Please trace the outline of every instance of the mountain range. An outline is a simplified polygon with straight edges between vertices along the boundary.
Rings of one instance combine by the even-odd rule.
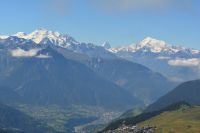
[[[2,65],[0,69],[1,76],[0,77],[3,88],[9,88],[14,91],[12,95],[20,95],[19,97],[28,102],[28,101],[36,103],[53,104],[60,102],[85,105],[97,105],[109,107],[113,106],[126,109],[132,106],[143,106],[151,103],[170,90],[175,84],[160,74],[153,71],[146,67],[119,57],[105,48],[109,48],[109,43],[104,43],[104,47],[95,45],[90,43],[84,43],[76,41],[76,40],[68,35],[64,35],[57,32],[50,31],[45,29],[39,29],[29,34],[19,32],[11,36],[3,36],[0,40],[0,54],[2,55],[0,60]],[[51,97],[57,97],[52,102]]]
[[[45,29],[38,29],[33,32],[29,34],[23,33],[24,32],[19,32],[13,35],[17,37],[34,41],[37,44],[41,44],[41,43],[55,46],[59,49],[61,47],[80,54],[86,55],[93,58],[98,58],[115,59],[116,57],[120,57],[124,59],[138,63],[148,67],[154,71],[162,74],[171,80],[177,82],[182,82],[196,79],[200,78],[200,74],[195,72],[198,71],[199,73],[200,55],[200,50],[179,46],[171,45],[164,41],[148,37],[136,44],[114,48],[112,48],[109,42],[105,42],[100,46],[95,45],[91,43],[80,42],[76,40],[72,37],[68,35],[64,35],[57,32],[50,31]],[[6,36],[1,37],[6,39]]]
[[[188,48],[181,46],[170,45],[164,41],[155,39],[150,37],[147,37],[139,43],[120,47],[107,49],[112,52],[116,55],[125,59],[142,64],[148,67],[154,71],[158,72],[169,78],[169,79],[174,81],[181,82],[192,80],[200,78],[199,71],[200,59],[199,61],[200,55],[200,50],[189,48]]]
[[[150,111],[160,110],[170,105],[181,101],[185,101],[194,105],[199,104],[198,94],[199,80],[184,83],[173,90],[171,90],[181,82],[192,79],[196,79],[200,76],[198,72],[200,61],[200,51],[198,50],[170,45],[165,42],[148,37],[141,42],[135,45],[125,46],[116,48],[112,48],[107,41],[100,46],[90,43],[79,42],[69,35],[62,34],[44,29],[38,29],[29,34],[19,32],[10,36],[0,36],[0,103],[7,104],[12,107],[10,109],[19,107],[23,105],[37,108],[40,112],[40,107],[46,108],[54,106],[64,109],[72,107],[79,107],[80,111],[88,112],[87,108],[101,108],[111,111],[124,111],[133,108],[144,108],[148,106],[146,111]],[[75,118],[68,114],[63,117],[55,120],[62,120],[62,125],[58,121],[55,125],[63,126],[70,124],[65,121]],[[76,114],[78,117],[82,114]],[[32,122],[35,119],[30,118]],[[1,106],[7,107],[6,104]],[[99,118],[94,116],[96,120]],[[71,128],[72,133],[74,127]],[[11,127],[16,127],[13,124]],[[8,125],[3,127],[9,127]]]
[[[11,103],[16,102],[20,102],[22,101],[29,104],[47,105],[52,104],[56,104],[64,106],[75,104],[80,105],[85,105],[111,107],[122,107],[126,108],[131,105],[137,104],[137,100],[136,100],[127,92],[123,89],[116,85],[100,77],[96,74],[88,67],[78,62],[64,58],[64,56],[51,48],[51,47],[42,48],[36,44],[28,42],[22,45],[20,44],[12,44],[8,44],[9,48],[1,49],[0,53],[1,57],[0,61],[2,65],[1,64],[0,74],[1,72],[0,81],[1,87],[0,91],[4,91],[1,94],[1,99],[5,102],[11,101]],[[5,46],[6,42],[4,40],[3,45],[0,41],[0,45]],[[10,48],[16,45],[18,46],[13,50]],[[13,97],[14,94],[17,98]],[[23,50],[27,48],[27,51]],[[8,50],[12,52],[10,54]]]
[[[24,32],[19,32],[11,36],[19,37],[17,38],[22,38],[27,40],[31,40],[37,44],[43,44],[52,45],[56,47],[59,47],[64,48],[77,53],[80,53],[88,55],[90,57],[99,57],[114,58],[115,56],[103,48],[103,47],[95,45],[91,43],[86,43],[77,41],[72,37],[68,35],[58,33],[58,32],[51,31],[44,29],[40,28],[42,29],[38,29],[29,34],[23,33]]]

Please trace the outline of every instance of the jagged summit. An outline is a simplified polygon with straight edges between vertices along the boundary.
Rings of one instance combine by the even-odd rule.
[[[103,47],[106,49],[110,49],[111,47],[110,43],[109,42],[105,42],[102,44],[102,48]]]
[[[182,58],[182,57],[189,56],[193,57],[193,55],[195,55],[200,54],[200,50],[197,50],[180,46],[174,46],[169,44],[164,41],[160,40],[151,37],[147,37],[139,43],[115,48],[111,48],[110,44],[107,42],[103,43],[101,49],[102,47],[107,50],[109,50],[106,52],[112,52],[109,54],[118,53],[122,53],[129,52],[128,53],[130,54],[137,53],[141,54],[154,55],[156,54],[160,56],[166,56],[177,55]],[[93,44],[89,43],[84,43],[76,41],[74,38],[66,34],[62,34],[58,32],[49,30],[42,28],[40,28],[28,34],[23,32],[19,32],[13,35],[12,36],[13,36],[24,39],[33,41],[37,44],[46,44],[54,46],[58,46],[64,48],[66,48],[75,52],[84,53],[86,52],[91,55],[95,55],[99,52],[95,53],[93,49],[99,49],[99,47]],[[0,39],[6,39],[11,36],[0,36]],[[104,49],[102,53],[105,53]],[[126,53],[126,55],[127,57],[127,53]]]
[[[59,32],[56,32],[41,28],[39,28],[32,32],[33,33],[28,34],[21,32],[16,33],[14,36],[16,36],[20,38],[29,39],[33,41],[38,44],[44,41],[45,40],[49,40],[46,42],[50,42],[54,44],[55,45],[65,47],[68,45],[73,43],[73,44],[80,43],[78,42],[74,39],[71,37],[67,35],[60,34]]]
[[[113,58],[117,57],[105,49],[110,48],[110,47],[109,43],[105,43],[105,47],[98,46],[94,44],[90,43],[79,42],[77,41],[72,37],[66,34],[62,34],[58,32],[49,30],[42,28],[40,28],[28,34],[23,32],[19,32],[13,35],[6,37],[8,38],[2,37],[0,35],[0,40],[5,41],[10,44],[11,44],[12,41],[15,45],[16,43],[22,46],[22,44],[28,44],[27,42],[31,41],[35,43],[39,46],[45,47],[48,46],[52,46],[58,48],[64,48],[66,49],[74,52],[77,53],[85,54],[91,57],[100,57]]]
[[[23,38],[28,35],[24,32],[17,32],[17,33],[12,36],[15,36],[21,38]]]

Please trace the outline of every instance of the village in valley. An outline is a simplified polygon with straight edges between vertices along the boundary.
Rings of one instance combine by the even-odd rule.
[[[121,124],[123,125],[118,128],[114,130],[110,130],[104,133],[155,133],[156,127],[154,126],[148,126],[150,125],[146,126],[142,127],[142,128],[135,125],[131,126],[128,126],[124,124]]]

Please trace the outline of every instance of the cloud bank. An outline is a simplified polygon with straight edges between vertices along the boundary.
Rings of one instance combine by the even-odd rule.
[[[183,59],[169,60],[168,63],[170,65],[175,66],[190,67],[200,67],[200,59],[198,58],[193,58],[189,59]]]
[[[115,11],[119,11],[136,10],[151,10],[170,9],[174,8],[187,9],[191,7],[193,2],[190,0],[92,0],[95,1],[96,5],[98,5],[104,9],[106,10]]]
[[[33,57],[37,55],[37,53],[41,50],[39,49],[31,49],[27,51],[24,50],[20,48],[18,48],[16,49],[11,51],[11,55],[14,57]]]
[[[95,8],[100,9],[100,11],[111,12],[119,12],[139,10],[145,11],[149,11],[168,10],[174,9],[183,10],[187,10],[193,8],[193,4],[194,4],[193,0],[85,0],[85,3]],[[48,10],[47,10],[50,14],[62,16],[67,14],[73,7],[77,8],[78,7],[77,5],[81,3],[79,0],[48,0],[48,2],[46,5]],[[80,5],[83,6],[85,5]]]
[[[157,59],[162,60],[168,60],[172,58],[170,57],[160,56],[158,57],[157,58]]]
[[[47,58],[51,58],[52,57],[48,55],[40,54],[38,56],[38,52],[42,49],[36,49],[36,48],[28,50],[29,51],[26,51],[20,48],[18,48],[14,50],[11,50],[11,55],[14,57],[19,57],[17,58],[24,57],[33,57],[47,59]]]
[[[53,56],[50,56],[47,54],[48,55],[40,54],[39,55],[35,57],[43,59],[51,58]]]

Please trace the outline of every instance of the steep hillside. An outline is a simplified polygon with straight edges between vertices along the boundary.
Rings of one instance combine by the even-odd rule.
[[[152,111],[159,110],[165,107],[170,105],[171,104],[176,103],[182,101],[188,102],[189,103],[193,105],[200,105],[200,96],[199,98],[200,90],[200,80],[194,80],[196,81],[192,81],[186,82],[180,85],[170,92],[162,97],[157,101],[151,105],[145,110],[148,111]]]
[[[0,73],[0,81],[1,87],[0,91],[4,92],[5,95],[1,97],[5,101],[16,102],[20,102],[33,104],[46,105],[55,104],[63,106],[70,105],[82,105],[99,106],[107,108],[119,109],[127,109],[135,105],[140,104],[138,100],[132,97],[127,91],[108,81],[102,78],[97,75],[90,69],[84,65],[75,61],[67,59],[50,47],[44,48],[38,51],[36,55],[29,57],[24,53],[31,52],[35,51],[31,47],[24,50],[18,44],[18,49],[4,49],[0,51],[1,56],[0,60],[1,64]],[[16,55],[10,55],[8,50],[15,50],[16,53],[22,53],[27,57],[16,57]]]
[[[137,124],[141,127],[148,126],[146,125],[152,126],[156,126],[156,128],[157,128],[155,133],[193,133],[199,133],[200,131],[200,108],[198,105],[197,107],[187,108],[188,107],[184,108],[184,107],[178,110],[167,112],[165,112],[161,114],[143,122],[139,124]]]
[[[200,118],[199,120],[200,114],[200,107],[196,106],[192,106],[187,103],[183,102],[178,102],[180,103],[173,104],[161,110],[147,113],[145,112],[137,116],[133,117],[124,118],[110,123],[102,132],[106,132],[110,130],[114,131],[120,129],[125,125],[128,127],[136,126],[137,128],[150,127],[156,127],[156,133],[162,133],[178,131],[178,133],[189,133],[190,130],[191,132],[192,133],[197,133],[200,129],[198,125],[200,124]]]
[[[1,131],[1,130],[7,133],[48,133],[55,133],[57,132],[48,127],[34,119],[29,116],[28,116],[21,112],[8,106],[1,104],[0,105],[0,133]]]
[[[146,67],[145,66],[118,58],[119,59],[112,59],[110,60],[97,58],[99,59],[94,59],[90,61],[89,66],[97,73],[102,77],[107,79],[108,80],[129,91],[132,96],[136,97],[142,101],[145,105],[147,105],[153,102],[159,98],[161,96],[165,94],[172,89],[175,85],[175,83],[170,81],[166,78],[160,74],[152,71]]]

